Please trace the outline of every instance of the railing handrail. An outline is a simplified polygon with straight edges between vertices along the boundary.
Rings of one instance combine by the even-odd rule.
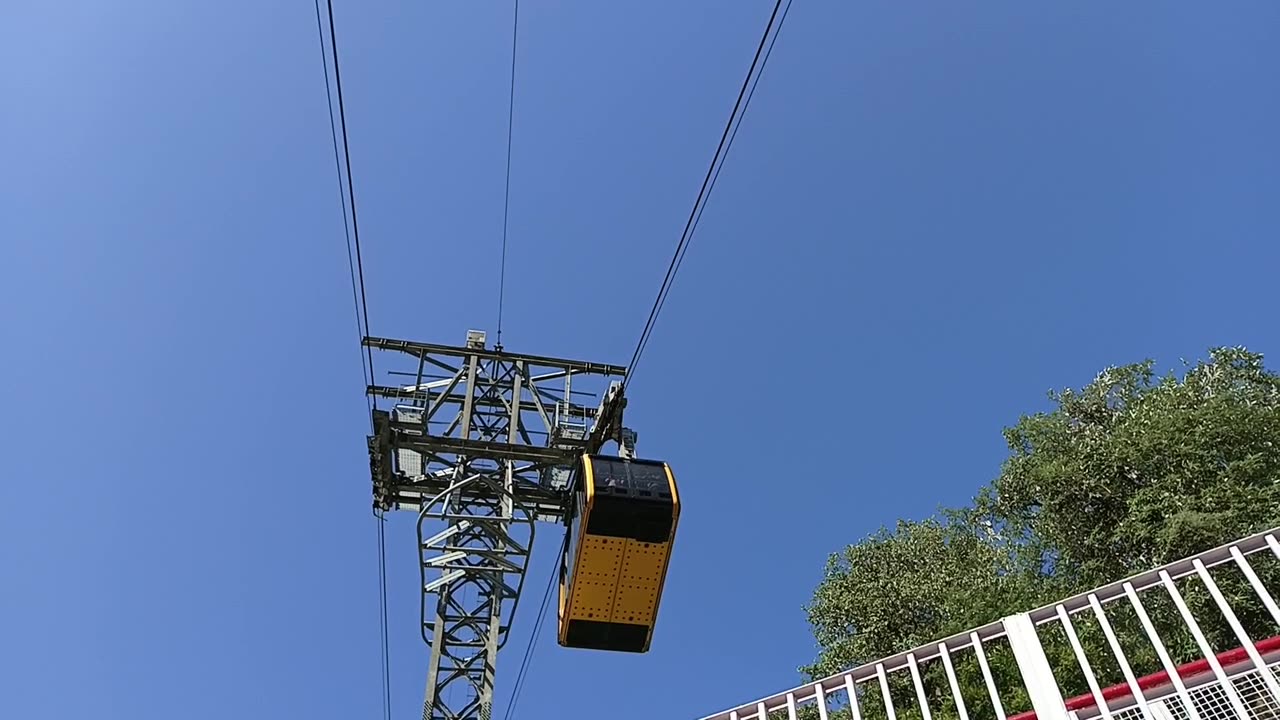
[[[730,720],[733,713],[740,719],[755,718],[761,705],[768,711],[781,709],[789,703],[798,704],[816,698],[820,689],[824,695],[846,686],[875,677],[879,672],[889,672],[907,667],[913,658],[916,663],[940,656],[943,646],[948,652],[969,647],[975,643],[999,638],[1005,635],[1005,627],[1000,619],[973,629],[890,656],[854,667],[806,684],[705,716],[700,720]],[[1137,592],[1163,583],[1162,573],[1166,573],[1174,580],[1196,573],[1195,563],[1199,560],[1207,569],[1231,561],[1233,547],[1245,556],[1268,547],[1268,537],[1280,532],[1278,526],[1123,579],[1038,608],[1027,613],[1033,623],[1040,624],[1057,618],[1059,605],[1069,613],[1089,607],[1092,596],[1101,604],[1124,596],[1126,584]]]
[[[1178,674],[1184,681],[1213,673],[1208,659],[1200,659],[1177,666]],[[1247,650],[1243,646],[1218,653],[1215,657],[1224,668],[1228,668],[1251,662]],[[1170,674],[1166,671],[1162,670],[1137,679],[1137,685],[1143,693],[1171,682]],[[1132,690],[1126,682],[1120,682],[1103,689],[1101,693],[1103,699],[1109,705],[1114,701],[1134,696]],[[1066,710],[1079,710],[1095,706],[1097,702],[1092,693],[1084,693],[1065,701]],[[1255,649],[1264,657],[1280,651],[1280,636],[1276,636],[1254,643]],[[1007,720],[1036,720],[1036,714],[1033,709],[1007,717]]]

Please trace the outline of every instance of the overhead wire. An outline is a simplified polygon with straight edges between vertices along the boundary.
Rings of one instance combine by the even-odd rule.
[[[374,516],[377,524],[379,570],[380,618],[381,649],[383,658],[382,669],[384,719],[391,720],[392,715],[388,620],[386,557],[385,534],[385,514],[381,511],[377,511]]]
[[[695,233],[707,206],[710,194],[713,190],[727,159],[729,151],[742,124],[746,110],[752,99],[789,12],[793,0],[787,0],[778,21],[777,29],[772,35],[760,66],[760,70],[753,79],[742,109],[730,135],[723,154],[707,189],[707,196],[697,210],[697,214],[689,231],[689,238]],[[688,248],[687,242],[683,249],[678,250],[678,254],[675,260],[674,269],[671,273],[672,282],[682,263]],[[662,293],[654,318],[661,313],[668,295]],[[649,336],[645,336],[639,349],[641,355],[647,346]],[[636,362],[640,355],[636,354]]]
[[[343,164],[339,151],[337,132],[334,119],[334,107],[320,0],[314,0],[334,156],[342,214],[358,342],[363,345],[363,338],[369,335],[367,301],[350,169],[350,159],[334,28],[332,1],[328,0],[328,16],[335,77],[337,86],[347,173],[344,187]],[[389,720],[392,716],[386,574],[385,527],[382,512],[374,512],[377,531],[379,571],[381,669],[383,717]],[[371,348],[361,354],[362,374],[366,387],[372,384],[375,376]],[[370,422],[372,426],[372,410],[376,408],[376,398],[371,399],[366,392],[366,404],[370,411]],[[348,196],[351,204],[348,216]]]
[[[346,191],[338,142],[333,100],[320,4],[320,0],[314,1],[328,109],[333,151],[346,246],[352,296],[358,341],[363,335],[360,303],[352,244],[352,237],[348,212]],[[360,352],[363,375],[366,385],[371,384],[371,368],[364,352]]]
[[[525,649],[524,655],[516,677],[512,692],[512,696],[508,703],[504,716],[504,720],[511,720],[518,704],[524,681],[536,647],[536,641],[539,636],[548,608],[552,590],[558,575],[557,569],[559,568],[568,540],[567,532],[560,547],[555,556],[556,560],[556,567],[551,572],[536,620]]]
[[[771,14],[692,209],[628,367],[633,369],[643,354],[670,289],[728,154],[790,8],[792,0],[777,0]],[[327,60],[324,51],[324,33],[319,0],[314,0],[320,40],[336,167],[341,191],[344,160],[346,171],[346,194],[340,193],[358,332],[363,322],[361,341],[369,335],[368,308],[349,147],[332,0],[327,1],[330,46],[342,139],[342,158],[339,154]],[[510,175],[513,139],[514,97],[518,34],[519,0],[514,2],[502,247],[501,251],[497,340],[500,347],[505,295],[505,271],[509,229]],[[385,533],[382,516],[378,513],[379,581],[381,609],[381,636],[383,660],[383,695],[384,717],[391,718],[386,576]],[[510,719],[518,703],[539,633],[544,622],[556,576],[553,569],[518,673],[511,700],[504,717]],[[361,356],[365,384],[372,385],[375,376],[371,346]],[[556,558],[562,557],[568,538],[567,533]],[[629,370],[624,387],[633,376]],[[373,409],[378,404],[375,396],[372,401]]]
[[[350,216],[351,232],[353,237],[360,295],[364,337],[369,337],[369,320],[368,307],[355,196],[344,100],[332,0],[327,0],[330,42],[333,63],[334,83],[336,88],[342,140],[342,145],[346,171],[347,190],[350,207]],[[366,345],[371,381],[374,373],[371,347]],[[373,401],[375,408],[377,404],[376,396]]]
[[[776,1],[728,120],[690,214],[675,250],[628,367],[627,375],[623,382],[624,391],[634,375],[634,370],[644,352],[688,247],[719,174],[761,77],[793,1]]]
[[[502,345],[503,313],[505,294],[505,271],[507,250],[512,150],[515,82],[516,71],[519,7],[519,0],[514,0],[509,102],[504,204],[501,255],[496,346],[500,349]]]
[[[683,233],[632,359],[624,385],[632,376],[631,371],[642,354],[675,275],[678,271],[689,241],[701,218],[708,196],[720,174],[724,161],[741,125],[742,118],[753,97],[760,78],[771,54],[793,0],[777,0],[729,119]],[[557,577],[557,569],[553,568],[534,627],[529,638],[503,720],[511,720],[519,702],[520,696],[549,604],[549,599]],[[558,568],[568,542],[567,532],[556,555]],[[777,22],[776,31],[773,24],[776,18]]]

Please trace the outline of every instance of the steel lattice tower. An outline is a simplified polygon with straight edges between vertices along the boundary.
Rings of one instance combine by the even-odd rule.
[[[366,337],[362,343],[391,359],[392,374],[406,379],[405,384],[368,386],[369,395],[396,401],[390,410],[373,410],[373,433],[368,439],[375,508],[416,511],[421,580],[421,633],[430,650],[423,720],[490,720],[497,653],[505,643],[522,589],[537,522],[562,523],[567,508],[569,471],[583,452],[597,453],[611,439],[630,454],[635,436],[622,428],[624,366],[515,354],[485,347],[485,334],[471,330],[463,347]],[[600,398],[598,403],[579,402],[574,398]]]

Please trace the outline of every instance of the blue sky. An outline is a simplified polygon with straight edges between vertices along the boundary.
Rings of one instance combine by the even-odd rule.
[[[652,653],[624,657],[563,650],[544,632],[517,717],[689,718],[793,684],[815,651],[802,610],[829,554],[882,525],[964,501],[999,470],[1002,427],[1043,406],[1048,388],[1085,384],[1102,366],[1152,357],[1165,370],[1220,343],[1277,353],[1275,269],[1280,261],[1279,7],[1273,3],[909,3],[797,0],[630,392],[629,416],[645,454],[667,458],[679,474],[686,506]],[[0,176],[0,296],[7,350],[0,359],[4,483],[0,483],[0,716],[28,718],[365,718],[381,713],[375,556],[364,440],[364,403],[313,10],[311,3],[19,3],[7,4],[0,27],[0,131],[8,171]],[[505,343],[512,350],[625,363],[634,344],[771,5],[768,1],[523,2],[516,102]],[[337,11],[373,333],[457,344],[471,326],[492,330],[502,207],[510,4],[340,1]],[[426,653],[417,633],[412,519],[401,515],[388,528],[396,717],[417,716]],[[500,658],[499,702],[505,702],[520,656]],[[523,648],[537,602],[523,603],[512,648]],[[554,543],[542,542],[530,586],[540,591]]]

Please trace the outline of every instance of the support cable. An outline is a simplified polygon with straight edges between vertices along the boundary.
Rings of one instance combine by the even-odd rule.
[[[350,206],[351,231],[353,237],[360,295],[364,337],[369,337],[369,318],[356,206],[347,125],[345,117],[345,105],[341,78],[332,0],[327,0],[330,42],[333,63],[334,79],[337,95],[343,151],[345,161],[347,190]],[[371,346],[366,348],[371,377],[374,372]],[[377,401],[375,396],[372,403],[376,409]]]
[[[505,272],[508,232],[512,147],[513,131],[514,97],[517,52],[519,0],[515,0],[514,4],[510,83],[507,149],[502,242],[501,256],[496,346],[500,350],[502,346],[502,328],[505,287]]]
[[[325,46],[325,36],[319,0],[314,1],[335,163],[346,244],[358,343],[363,345],[363,338],[368,336],[368,315],[358,231],[356,224],[354,197],[351,181],[349,149],[346,154],[347,160],[346,188],[344,192],[343,164],[339,152],[337,130],[334,120],[334,103],[330,85],[329,64]],[[383,717],[388,720],[392,717],[386,575],[386,564],[384,516],[376,510],[374,514],[377,525],[380,605],[380,635],[382,662],[382,695]],[[374,377],[372,349],[368,347],[367,352],[361,352],[362,374],[366,387],[373,383]],[[334,31],[332,1],[328,1],[328,13],[335,79],[338,77],[336,38]],[[343,148],[348,147],[345,115],[342,106],[341,84],[338,78],[339,112],[342,116]],[[370,411],[370,424],[372,428],[372,410],[376,408],[376,397],[371,399],[366,392],[366,404]],[[352,203],[348,219],[348,194]]]
[[[657,295],[628,367],[628,372],[623,384],[624,390],[633,377],[635,368],[644,351],[691,239],[732,144],[769,58],[790,8],[792,0],[787,0],[784,8],[782,0],[776,0],[775,4],[716,150]]]
[[[329,117],[332,144],[346,246],[350,280],[358,343],[364,335],[361,318],[361,306],[356,274],[356,263],[353,253],[350,223],[347,206],[347,198],[337,134],[327,52],[321,14],[320,0],[314,0],[315,9]],[[372,384],[372,370],[364,352],[360,352],[362,371],[366,386]],[[370,403],[366,393],[366,404]]]
[[[634,368],[645,348],[657,318],[663,306],[672,281],[681,264],[694,230],[700,221],[708,197],[717,179],[749,105],[793,1],[776,0],[775,5],[724,131],[690,215],[630,363],[623,390],[633,375]],[[546,588],[540,609],[520,666],[510,700],[503,720],[511,720],[520,698],[520,693],[536,647],[536,641],[545,618],[557,572],[553,569]],[[567,531],[556,557],[562,559],[568,540]],[[778,26],[774,31],[775,18]]]
[[[524,681],[536,647],[536,641],[540,633],[549,604],[551,593],[558,575],[557,569],[560,567],[568,539],[567,531],[560,547],[556,554],[556,568],[552,570],[545,590],[540,609],[530,636],[513,688],[512,695],[504,715],[504,720],[512,720],[514,712],[518,704]]]
[[[383,686],[383,703],[385,720],[391,720],[392,714],[389,645],[387,596],[388,598],[387,585],[385,535],[385,514],[381,511],[377,511],[374,516],[377,523],[379,571],[380,611],[381,639]]]

